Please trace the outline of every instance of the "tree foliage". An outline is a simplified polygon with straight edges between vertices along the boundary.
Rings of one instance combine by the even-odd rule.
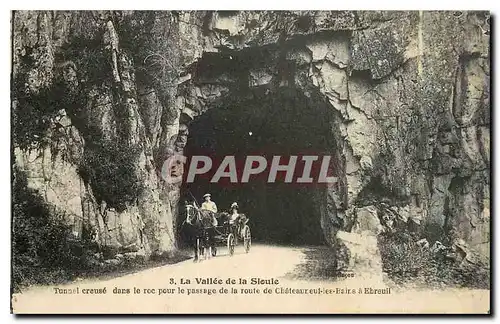
[[[103,139],[86,146],[84,156],[83,163],[80,168],[83,178],[89,182],[98,201],[105,201],[109,206],[114,208],[118,211],[124,210],[129,203],[133,203],[140,195],[143,188],[140,178],[138,177],[136,165],[141,151],[139,147],[130,147],[119,145]]]
[[[79,271],[88,268],[88,256],[94,246],[89,236],[85,235],[79,240],[72,236],[72,228],[63,221],[64,215],[46,203],[37,191],[28,187],[25,174],[19,170],[14,170],[15,177],[13,182],[12,203],[12,287],[14,291],[19,291],[24,285],[45,284],[70,279]]]

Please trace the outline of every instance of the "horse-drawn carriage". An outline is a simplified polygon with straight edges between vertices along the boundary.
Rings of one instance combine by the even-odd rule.
[[[235,248],[241,242],[247,254],[251,246],[251,231],[248,223],[249,219],[245,215],[240,213],[237,218],[233,220],[230,214],[226,212],[218,213],[214,213],[201,209],[195,203],[186,205],[186,219],[185,223],[190,231],[189,235],[192,241],[192,244],[195,250],[195,261],[197,261],[199,255],[203,255],[207,258],[217,255],[217,245],[226,244],[230,256],[234,255]]]
[[[232,256],[234,253],[235,246],[242,242],[246,253],[248,253],[250,249],[251,245],[251,233],[250,228],[248,224],[249,219],[247,218],[245,214],[239,214],[239,217],[231,224],[231,217],[228,213],[224,212],[219,215],[218,222],[222,220],[222,225],[215,227],[216,234],[214,238],[216,244],[226,244],[230,255]],[[216,248],[215,251],[212,251],[213,256],[215,256],[217,252]]]

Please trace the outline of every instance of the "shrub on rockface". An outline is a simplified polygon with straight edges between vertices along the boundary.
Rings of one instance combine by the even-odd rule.
[[[60,89],[56,87],[48,89],[46,88],[39,89],[38,93],[34,94],[27,92],[27,87],[25,86],[29,81],[27,73],[24,71],[16,76],[12,81],[12,94],[13,98],[12,121],[11,119],[12,128],[13,142],[22,149],[26,149],[33,148],[50,144],[50,139],[46,135],[51,125],[53,124],[52,119],[58,114],[58,110],[62,108],[59,98],[60,94]]]
[[[428,248],[417,245],[418,238],[415,234],[404,232],[397,232],[393,233],[381,233],[378,238],[378,243],[383,263],[383,271],[388,274],[389,278],[398,284],[406,284],[410,283],[419,285],[434,286],[440,287],[447,286],[489,289],[490,283],[490,275],[488,266],[481,263],[458,262],[454,259],[449,257],[447,253],[433,252]]]
[[[86,146],[84,156],[83,163],[80,167],[80,171],[84,179],[89,182],[98,201],[106,201],[107,205],[114,208],[118,211],[124,210],[128,204],[132,203],[138,198],[142,191],[142,184],[137,174],[136,166],[141,151],[139,147],[130,147],[105,140],[101,140]]]
[[[35,284],[45,284],[67,280],[72,278],[80,271],[88,268],[89,264],[88,256],[93,246],[88,236],[78,239],[72,237],[71,227],[61,221],[64,215],[62,215],[44,201],[37,191],[29,188],[24,174],[16,169],[13,185],[12,205],[12,290],[19,291],[23,286]]]

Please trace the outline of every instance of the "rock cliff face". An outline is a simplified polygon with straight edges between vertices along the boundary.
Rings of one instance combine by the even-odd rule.
[[[116,250],[147,255],[168,253],[176,249],[176,223],[180,193],[180,186],[165,184],[160,175],[164,160],[175,153],[182,153],[187,137],[189,121],[217,106],[220,101],[250,89],[267,89],[269,95],[283,87],[293,88],[311,98],[320,98],[328,102],[331,112],[329,120],[340,185],[318,194],[322,212],[321,223],[327,241],[333,244],[338,229],[349,230],[355,225],[376,229],[394,219],[413,219],[421,223],[429,239],[439,239],[445,234],[462,239],[485,255],[489,255],[490,155],[490,92],[489,13],[480,12],[91,12],[17,11],[12,15],[13,51],[12,99],[13,151],[16,168],[51,206],[62,212],[78,237],[86,227],[95,229],[100,244]]]

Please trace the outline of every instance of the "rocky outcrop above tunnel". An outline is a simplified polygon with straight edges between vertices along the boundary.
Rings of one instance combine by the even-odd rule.
[[[457,236],[487,255],[489,251],[490,159],[490,91],[489,14],[482,12],[315,12],[311,11],[291,12],[46,12],[13,13],[13,122],[16,165],[27,173],[28,181],[51,204],[64,211],[77,232],[86,221],[98,230],[100,243],[120,249],[160,253],[174,249],[179,187],[165,184],[159,175],[164,161],[171,154],[183,152],[189,120],[216,106],[219,99],[246,88],[265,88],[272,95],[274,89],[285,86],[297,88],[307,96],[320,94],[332,108],[331,135],[337,144],[335,150],[339,185],[326,191],[322,197],[322,224],[328,241],[335,240],[337,229],[350,230],[362,216],[367,227],[387,209],[400,219],[420,218],[427,234]]]

